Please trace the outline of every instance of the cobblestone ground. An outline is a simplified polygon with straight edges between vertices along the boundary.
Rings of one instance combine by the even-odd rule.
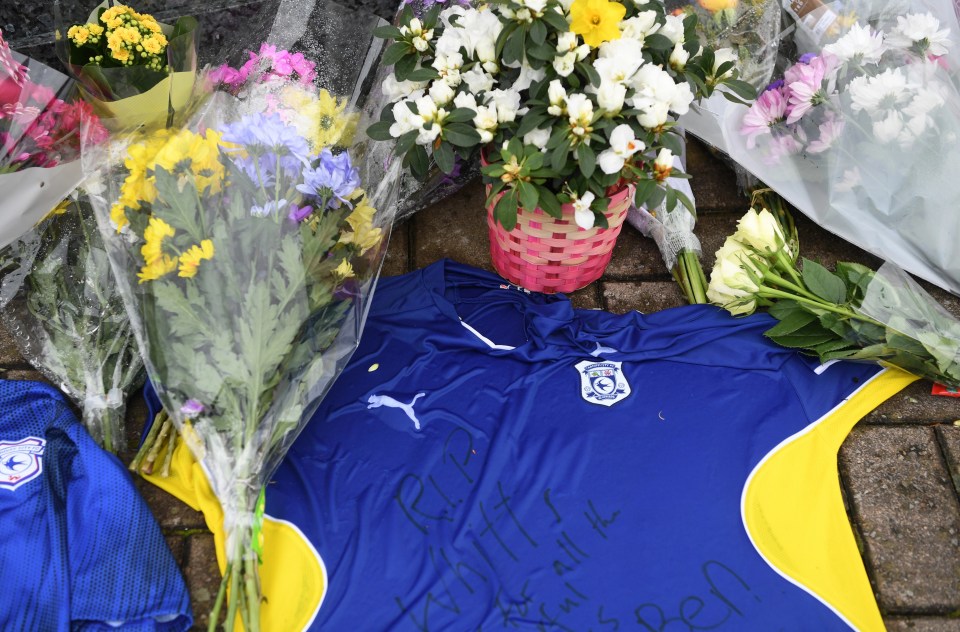
[[[890,629],[933,632],[960,631],[960,400],[930,396],[930,382],[917,382],[882,405],[855,428],[840,451],[838,467],[849,513],[881,610]],[[476,182],[449,199],[395,227],[383,274],[401,274],[447,257],[490,270],[482,189]],[[648,312],[682,304],[682,299],[653,245],[630,227],[625,227],[604,278],[571,296],[578,306],[622,313],[633,309]],[[198,627],[204,627],[219,582],[211,536],[201,515],[142,480],[136,482],[158,520],[190,586]],[[688,162],[701,215],[697,231],[703,243],[707,270],[724,237],[732,232],[747,202],[737,191],[732,172],[692,141]],[[841,258],[876,266],[878,260],[818,228],[803,217],[797,217],[803,254],[829,265]],[[43,379],[20,356],[12,338],[0,331],[0,377],[15,379]],[[139,396],[130,403],[128,417],[131,436],[138,436],[147,411]],[[932,292],[952,313],[960,315],[960,299],[933,288]]]

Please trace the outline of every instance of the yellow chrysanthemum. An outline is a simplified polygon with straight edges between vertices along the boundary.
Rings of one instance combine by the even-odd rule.
[[[592,48],[596,48],[606,41],[611,41],[619,39],[621,35],[619,26],[627,11],[623,4],[607,0],[574,0],[570,7],[570,30],[583,37],[585,43]]]
[[[172,173],[179,167],[192,173],[198,190],[203,191],[208,189],[214,192],[220,192],[225,171],[221,161],[219,148],[220,134],[209,128],[204,136],[184,129],[172,136],[156,155],[153,161],[153,166],[162,168]]]
[[[158,279],[174,271],[177,267],[177,258],[168,255],[164,255],[152,263],[143,266],[138,274],[138,283],[142,283]]]
[[[111,220],[116,227],[117,233],[121,232],[124,227],[130,223],[126,215],[126,206],[123,202],[118,202],[111,207],[110,216]]]
[[[360,250],[361,254],[380,244],[382,237],[382,229],[373,226],[373,217],[376,211],[373,207],[369,205],[365,196],[362,201],[356,204],[353,211],[346,219],[353,232],[345,232],[341,234],[339,242],[346,245],[353,244]]]
[[[287,86],[281,93],[281,103],[291,111],[291,122],[301,135],[307,139],[313,151],[318,153],[322,148],[338,145],[349,145],[355,132],[359,118],[357,114],[345,114],[347,100],[337,98],[324,89],[315,94],[300,86]]]
[[[150,217],[147,228],[145,228],[143,237],[145,242],[141,249],[141,253],[146,264],[149,265],[167,256],[163,254],[163,244],[164,238],[175,236],[175,230],[162,219],[155,217]]]
[[[201,241],[200,245],[195,245],[191,247],[179,257],[179,277],[191,278],[196,275],[199,265],[202,260],[210,260],[214,255],[214,247],[211,240],[207,239]]]
[[[348,259],[344,259],[338,266],[335,271],[336,276],[341,280],[349,278],[355,276],[355,273],[351,264]]]

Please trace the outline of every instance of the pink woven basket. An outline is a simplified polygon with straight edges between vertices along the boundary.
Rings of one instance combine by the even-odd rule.
[[[548,293],[570,292],[584,287],[601,277],[611,258],[613,247],[620,232],[633,196],[633,187],[629,186],[612,195],[606,215],[609,227],[584,230],[575,223],[573,205],[564,205],[562,219],[556,219],[538,208],[533,214],[519,208],[517,226],[509,233],[494,219],[494,204],[489,205],[487,211],[491,258],[495,268],[501,276],[527,289]]]

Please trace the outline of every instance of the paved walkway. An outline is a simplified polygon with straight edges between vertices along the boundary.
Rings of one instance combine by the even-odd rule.
[[[839,453],[839,470],[850,516],[884,618],[890,629],[923,632],[960,631],[960,400],[929,396],[930,383],[918,382],[888,401],[855,428]],[[482,188],[475,182],[456,195],[396,227],[383,274],[402,274],[446,257],[490,270]],[[611,264],[602,280],[571,295],[578,307],[601,308],[620,313],[635,309],[647,312],[680,305],[683,301],[653,244],[627,225],[620,237]],[[219,582],[211,537],[200,515],[142,480],[137,483],[155,514],[191,588],[198,626],[204,626]],[[746,208],[747,201],[737,193],[733,173],[695,142],[691,142],[688,166],[701,215],[697,231],[704,245],[708,270],[716,251]],[[803,255],[829,265],[842,258],[876,266],[879,261],[797,216]],[[15,379],[42,379],[20,357],[8,334],[0,329],[0,377]],[[139,397],[130,403],[128,421],[133,437],[141,426],[147,410]],[[935,290],[933,295],[955,314],[960,316],[960,299]]]

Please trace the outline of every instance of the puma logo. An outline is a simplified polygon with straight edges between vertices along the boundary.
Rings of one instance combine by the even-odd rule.
[[[403,410],[408,417],[413,421],[416,431],[421,429],[420,423],[415,414],[414,410],[414,406],[418,399],[426,395],[421,392],[416,395],[409,404],[405,404],[389,396],[372,394],[368,399],[368,409],[384,406]]]

